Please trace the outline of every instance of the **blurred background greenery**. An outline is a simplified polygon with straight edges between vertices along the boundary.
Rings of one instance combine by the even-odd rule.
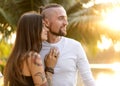
[[[43,6],[50,3],[57,3],[62,5],[66,10],[68,16],[68,20],[69,24],[67,28],[67,33],[68,31],[67,37],[69,37],[78,40],[83,46],[87,54],[90,64],[106,63],[110,63],[119,62],[120,60],[120,33],[119,35],[120,29],[120,23],[119,25],[120,19],[120,1],[118,0],[0,0],[0,71],[3,72],[4,67],[6,63],[8,57],[11,51],[15,39],[16,25],[19,18],[22,14],[28,11],[38,11],[38,7],[41,6]]]

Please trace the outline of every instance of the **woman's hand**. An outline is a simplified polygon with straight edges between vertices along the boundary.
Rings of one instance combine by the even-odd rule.
[[[59,53],[58,48],[54,47],[50,49],[50,51],[46,56],[44,62],[45,60],[45,67],[49,67],[54,69],[54,68],[56,65],[59,55]]]

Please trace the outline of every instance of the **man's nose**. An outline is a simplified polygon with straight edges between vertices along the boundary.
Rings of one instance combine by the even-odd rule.
[[[66,20],[64,20],[64,25],[68,25],[68,21]]]

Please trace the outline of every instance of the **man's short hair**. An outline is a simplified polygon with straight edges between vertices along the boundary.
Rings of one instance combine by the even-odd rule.
[[[42,14],[43,10],[50,8],[58,7],[62,7],[62,5],[55,3],[52,3],[48,4],[49,5],[39,7],[39,13]]]

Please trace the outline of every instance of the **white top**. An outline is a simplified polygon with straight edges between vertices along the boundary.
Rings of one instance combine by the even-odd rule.
[[[53,75],[53,86],[76,86],[77,76],[77,71],[79,71],[84,84],[84,86],[95,86],[95,84],[90,68],[86,55],[80,43],[72,39],[64,37],[62,37],[62,39],[57,43],[52,44],[47,42],[43,42],[42,50],[41,50],[40,54],[42,58],[43,62],[44,62],[44,58],[47,53],[49,52],[50,48],[54,46],[59,48],[60,53],[59,58],[56,66],[54,70],[55,73]]]

